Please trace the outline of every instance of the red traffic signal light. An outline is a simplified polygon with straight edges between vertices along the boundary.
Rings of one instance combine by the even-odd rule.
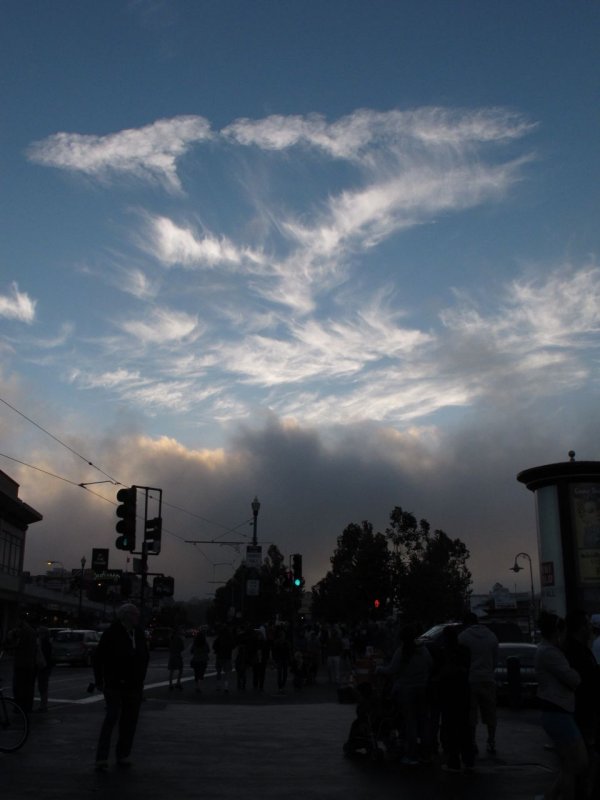
[[[120,534],[115,541],[115,545],[117,549],[132,551],[135,550],[136,542],[136,517],[137,487],[121,488],[117,493],[117,499],[121,504],[117,506],[116,513],[120,520],[116,524],[116,532]]]
[[[374,602],[374,606],[377,610],[380,606],[380,601],[379,599],[375,599]]]

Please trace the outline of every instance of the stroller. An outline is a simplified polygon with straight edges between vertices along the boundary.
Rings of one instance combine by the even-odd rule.
[[[355,689],[357,701],[356,717],[351,725],[348,737],[343,746],[343,752],[348,757],[366,757],[373,761],[380,761],[387,757],[399,756],[398,722],[394,708],[394,704],[390,702],[388,687],[384,682],[378,681],[377,683],[365,682],[358,684]]]

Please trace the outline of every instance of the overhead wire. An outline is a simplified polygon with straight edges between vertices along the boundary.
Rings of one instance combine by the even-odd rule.
[[[125,484],[110,475],[91,461],[3,398],[0,396],[0,402],[9,408],[87,464],[102,474],[114,485],[124,486]],[[74,481],[8,455],[0,453],[1,456],[27,467],[74,486],[84,489],[93,495],[116,506],[117,503],[90,489],[85,483]],[[250,520],[244,520],[236,526],[231,527],[215,522],[174,504],[163,501],[163,504],[201,520],[208,524],[225,529],[217,538],[236,531],[245,524],[249,524]],[[187,541],[183,537],[168,529],[163,527],[163,531],[181,541]],[[200,549],[203,556],[212,564],[207,555]]]
[[[91,461],[37,423],[7,401],[0,397],[0,401],[13,411],[43,432],[69,451],[76,456],[108,478],[114,483],[121,486],[120,482],[113,478],[107,473]]]

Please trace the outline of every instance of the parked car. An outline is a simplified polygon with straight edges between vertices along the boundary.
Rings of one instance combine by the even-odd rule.
[[[520,643],[524,641],[524,635],[520,628],[516,623],[508,621],[489,621],[481,623],[495,633],[500,643],[501,642]],[[466,626],[460,622],[448,622],[436,625],[429,629],[419,637],[419,641],[428,645],[437,646],[441,644],[444,629],[449,626],[457,628],[459,634]]]
[[[57,632],[52,642],[52,655],[54,663],[68,663],[72,665],[76,665],[91,666],[93,653],[98,645],[100,639],[100,635],[97,631],[91,630],[62,630]]]
[[[511,702],[511,694],[508,679],[509,669],[506,661],[511,658],[518,658],[519,676],[520,701],[526,703],[536,702],[537,682],[535,671],[535,656],[537,648],[536,644],[524,643],[500,643],[498,663],[495,672],[498,700],[500,702]]]
[[[163,648],[168,648],[173,629],[169,627],[157,627],[150,630],[149,647],[150,649]]]
[[[53,640],[58,632],[60,632],[67,629],[63,628],[57,627],[50,627],[52,628],[48,628],[50,639]]]

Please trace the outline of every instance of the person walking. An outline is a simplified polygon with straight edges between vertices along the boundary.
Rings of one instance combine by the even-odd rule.
[[[181,691],[183,687],[181,681],[183,670],[183,653],[185,646],[183,638],[179,630],[173,630],[169,642],[169,656],[168,660],[169,680],[169,690],[177,689]],[[176,684],[172,683],[176,675]]]
[[[280,694],[284,694],[287,681],[288,673],[292,655],[290,643],[286,635],[285,629],[282,626],[278,628],[271,650],[273,661],[276,667],[277,673],[277,687]]]
[[[459,772],[462,766],[469,771],[474,765],[474,754],[470,723],[470,691],[469,680],[470,654],[468,648],[458,643],[458,633],[455,626],[447,626],[443,632],[436,677],[436,691],[440,717],[440,741],[445,759],[444,768],[451,772]]]
[[[5,649],[13,654],[13,697],[16,702],[26,714],[32,713],[33,705],[37,665],[37,637],[35,629],[30,625],[27,619],[27,615],[24,611],[20,616],[17,626],[9,632],[5,644]]]
[[[538,684],[537,695],[542,714],[542,727],[552,741],[560,762],[560,771],[550,790],[544,795],[538,795],[535,800],[575,800],[577,778],[585,773],[588,765],[587,751],[583,737],[574,719],[575,705],[575,691],[582,681],[579,673],[570,665],[561,647],[564,635],[564,622],[557,615],[542,612],[539,621],[541,641],[537,648],[535,660],[535,668]]]
[[[586,612],[580,609],[574,609],[568,613],[565,619],[566,633],[562,649],[571,667],[577,671],[582,680],[575,691],[575,705],[574,718],[585,742],[588,758],[588,768],[586,774],[579,777],[577,781],[579,795],[584,798],[599,797],[598,784],[599,745],[598,738],[600,731],[600,668],[593,654],[590,646],[592,637],[590,620]]]
[[[329,682],[338,685],[341,683],[341,661],[343,649],[343,643],[338,629],[333,625],[329,631],[326,646],[326,662]]]
[[[49,678],[53,667],[52,646],[49,629],[43,625],[37,628],[37,665],[36,676],[38,689],[40,697],[40,704],[36,711],[43,713],[48,711]]]
[[[496,752],[497,706],[495,675],[495,669],[498,659],[499,642],[497,637],[489,628],[479,623],[477,616],[473,613],[468,613],[465,619],[467,627],[459,634],[458,639],[459,644],[466,646],[470,654],[469,682],[470,690],[470,721],[473,747],[476,753],[476,732],[479,716],[487,729],[487,752],[493,756]]]
[[[251,664],[252,636],[252,629],[248,624],[238,635],[236,645],[234,664],[236,675],[236,683],[238,691],[245,691],[247,683],[247,672]]]
[[[213,642],[213,650],[215,654],[217,689],[218,693],[223,686],[224,693],[229,694],[229,677],[232,667],[232,654],[235,644],[233,635],[229,627],[225,626],[218,633]]]
[[[205,631],[199,630],[192,643],[191,650],[191,660],[190,664],[194,672],[195,689],[196,693],[201,694],[201,685],[203,681],[208,662],[209,654],[209,646],[207,641]]]
[[[393,678],[392,696],[397,705],[401,722],[403,727],[404,753],[401,763],[409,766],[418,764],[422,760],[429,760],[431,753],[428,738],[430,732],[427,690],[433,666],[433,660],[427,646],[417,641],[418,630],[415,625],[409,624],[404,627],[400,634],[400,641],[388,665],[384,665],[376,667],[376,674],[387,675]]]
[[[253,688],[259,692],[264,691],[264,686],[266,674],[266,669],[269,656],[270,646],[264,628],[259,628],[255,634],[255,647],[252,664]]]
[[[126,603],[118,609],[116,619],[102,635],[93,657],[93,668],[96,687],[105,694],[105,717],[101,727],[96,754],[96,770],[107,769],[112,733],[118,723],[118,736],[116,744],[117,766],[126,767],[131,765],[130,756],[138,720],[149,656],[145,635],[139,626],[140,612],[134,604]]]

